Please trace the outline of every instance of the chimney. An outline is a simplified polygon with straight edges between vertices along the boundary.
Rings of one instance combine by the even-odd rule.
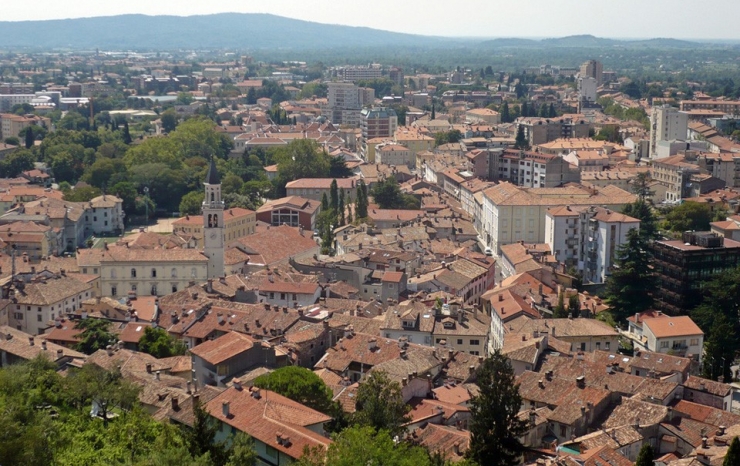
[[[237,391],[241,391],[242,389],[241,381],[237,379],[234,379],[233,384],[234,387]]]
[[[151,373],[152,371],[152,365],[151,363],[147,363],[146,366],[146,371],[147,373]]]
[[[192,383],[191,381],[187,381],[186,385],[187,385],[186,393],[189,394],[191,394],[192,390]]]
[[[544,383],[542,379],[541,378],[538,382],[538,385],[540,389],[544,389],[545,388]]]
[[[550,381],[552,380],[553,376],[553,372],[552,370],[548,370],[545,374],[547,380]]]
[[[503,295],[501,292],[498,296],[498,301],[501,302],[503,301]]]
[[[369,340],[368,341],[368,347],[369,351],[373,351],[377,349],[377,339],[373,338]]]
[[[41,345],[43,350],[47,350],[47,344],[46,340],[42,340],[41,343]]]
[[[112,356],[113,354],[113,350],[111,345],[107,345],[106,347],[106,351],[108,356]]]
[[[223,403],[222,401],[222,412],[223,416],[227,418],[230,416],[229,403],[228,401],[224,401]]]
[[[217,318],[219,326],[220,325],[224,323],[224,318],[222,313],[217,313]]]
[[[702,447],[703,449],[707,449],[708,447],[707,442],[708,444],[708,438],[705,436],[703,436],[702,439]]]
[[[255,399],[259,400],[261,397],[261,393],[259,388],[255,387],[253,387],[252,390],[252,397]]]
[[[556,328],[553,326],[551,329],[551,335],[554,336],[556,335]]]
[[[536,411],[533,406],[529,413],[529,417],[530,425],[533,426],[535,425],[536,421]]]
[[[705,391],[706,387],[705,388],[705,383],[702,381],[699,386],[700,391]]]
[[[171,404],[172,410],[177,411],[179,408],[179,402],[178,397],[172,397],[171,400]]]
[[[57,353],[57,359],[61,359],[63,356],[63,351],[62,349],[58,349],[56,353]]]
[[[34,346],[34,339],[33,337],[29,337],[29,344],[30,346]]]
[[[155,372],[155,376],[156,380],[160,381],[160,372],[159,370]]]
[[[578,388],[585,388],[585,376],[580,376],[576,378],[576,381]]]
[[[726,431],[726,426],[722,425],[720,425],[719,428],[719,436],[724,436]]]

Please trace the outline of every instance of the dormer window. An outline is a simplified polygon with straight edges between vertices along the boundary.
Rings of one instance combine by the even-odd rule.
[[[403,320],[402,323],[403,328],[413,328],[414,326],[414,321],[410,320]]]

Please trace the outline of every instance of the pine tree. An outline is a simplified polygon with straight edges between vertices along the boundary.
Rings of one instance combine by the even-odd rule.
[[[329,207],[336,212],[337,212],[339,206],[338,205],[339,202],[338,187],[336,179],[333,179],[330,186],[330,203]]]
[[[529,144],[526,138],[524,131],[523,125],[519,125],[515,141],[515,149],[525,150],[529,148]]]
[[[345,216],[345,197],[343,189],[340,193],[339,197],[338,208],[338,225],[340,226],[344,226],[346,221]]]
[[[579,294],[575,294],[570,296],[568,304],[568,313],[574,318],[579,317],[580,313],[580,301],[578,295]]]
[[[132,140],[129,130],[129,126],[128,121],[125,121],[124,125],[124,129],[123,140],[125,144],[131,144]]]
[[[25,145],[26,149],[30,149],[34,144],[34,138],[33,131],[31,127],[27,127],[25,131]]]
[[[653,466],[653,462],[654,452],[652,446],[648,442],[644,442],[639,452],[635,466]]]
[[[519,419],[518,414],[522,404],[519,388],[515,381],[514,372],[507,358],[497,351],[484,361],[478,371],[477,382],[480,389],[479,394],[471,399],[470,404],[471,420],[469,426],[471,435],[469,449],[466,456],[479,464],[489,466],[507,466],[515,463],[524,448],[518,439],[527,431],[527,423]]]
[[[557,112],[554,107],[554,103],[550,103],[549,107],[548,116],[549,118],[553,118],[557,117]]]
[[[368,207],[367,188],[364,182],[364,180],[360,180],[360,183],[357,189],[357,195],[355,213],[355,219],[363,219],[367,217],[368,213]]]
[[[500,108],[501,112],[501,122],[504,123],[508,123],[512,121],[511,118],[508,102],[504,102]]]
[[[654,286],[654,277],[651,272],[650,265],[650,257],[646,241],[636,229],[631,229],[627,234],[627,242],[621,245],[617,250],[614,268],[606,283],[606,299],[611,308],[611,312],[614,318],[618,322],[635,313],[647,310],[652,304],[652,297],[650,293]]]
[[[650,204],[643,200],[639,199],[633,203],[626,205],[621,213],[640,220],[640,235],[647,241],[649,241],[657,238],[658,236],[657,220]]]
[[[564,304],[564,293],[560,292],[558,296],[558,303],[553,311],[553,318],[563,318],[567,317],[567,311]]]
[[[735,466],[740,465],[740,440],[736,436],[730,444],[723,462],[723,466]]]
[[[325,212],[329,210],[329,203],[328,198],[326,192],[324,192],[322,196],[321,204],[321,208],[322,212]]]

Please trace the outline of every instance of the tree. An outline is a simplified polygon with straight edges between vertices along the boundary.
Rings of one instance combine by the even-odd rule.
[[[712,219],[711,207],[707,204],[689,201],[672,208],[665,216],[666,228],[671,231],[680,233],[686,231],[706,231],[710,229],[710,223]]]
[[[634,194],[638,196],[639,200],[644,202],[652,197],[656,193],[650,189],[650,184],[652,180],[649,172],[639,172],[636,176],[631,183],[631,190]]]
[[[337,184],[336,179],[333,179],[330,185],[330,203],[329,205],[330,209],[336,212],[338,209],[339,196],[338,195],[338,188]]]
[[[652,304],[651,290],[653,289],[655,281],[650,269],[650,255],[645,240],[636,229],[631,229],[627,234],[627,242],[618,247],[615,259],[614,268],[611,275],[607,278],[605,296],[615,320],[620,322],[627,317],[637,312],[642,312],[648,309]]]
[[[35,139],[34,135],[33,130],[30,126],[25,129],[25,136],[24,134],[25,141],[25,145],[26,149],[31,149],[34,145]]]
[[[553,310],[553,318],[566,318],[568,314],[564,304],[564,293],[560,292],[558,295],[558,303]]]
[[[254,382],[255,386],[270,390],[317,411],[330,415],[336,412],[336,404],[332,401],[333,393],[320,377],[310,370],[297,366],[285,366],[270,373],[259,376]]]
[[[640,235],[647,241],[653,240],[658,238],[657,220],[650,204],[643,200],[639,199],[633,203],[627,204],[621,213],[640,220],[640,228],[639,226]]]
[[[570,315],[574,318],[579,317],[581,307],[579,297],[577,293],[569,297],[568,307],[568,311]]]
[[[362,219],[367,218],[368,212],[368,206],[367,187],[365,184],[364,179],[361,179],[358,185],[357,190],[355,212],[355,219]]]
[[[169,109],[164,112],[160,115],[161,120],[162,128],[166,133],[171,133],[176,129],[177,125],[177,116],[173,109]]]
[[[68,388],[68,395],[72,397],[72,402],[81,408],[92,402],[97,409],[98,416],[102,418],[106,427],[110,412],[115,408],[130,410],[136,404],[139,388],[124,378],[119,370],[109,371],[95,364],[86,364],[79,370],[69,376],[66,380]]]
[[[408,413],[410,409],[403,399],[402,390],[399,382],[391,381],[386,373],[382,371],[371,371],[358,388],[356,399],[356,411],[353,416],[353,424],[372,427],[377,431],[384,430],[388,431],[391,437],[401,436],[404,430],[403,424],[410,420]]]
[[[635,466],[653,466],[653,462],[654,452],[652,447],[649,442],[644,442],[639,452]]]
[[[185,343],[169,334],[164,328],[158,327],[157,328],[146,326],[144,332],[137,343],[140,351],[147,353],[157,358],[165,358],[178,355],[184,355],[187,351],[187,347]]]
[[[123,140],[125,144],[131,144],[132,140],[132,138],[130,134],[129,125],[127,119],[124,123],[124,125]]]
[[[224,441],[217,441],[215,440],[219,430],[219,426],[216,420],[212,418],[199,401],[194,400],[193,405],[193,426],[185,428],[185,437],[191,456],[195,458],[208,453],[214,465],[224,465],[228,457],[226,445]]]
[[[204,199],[204,193],[200,190],[195,191],[191,191],[182,197],[179,205],[179,209],[180,215],[199,215],[202,207],[202,203]]]
[[[240,431],[233,438],[231,442],[230,453],[226,466],[255,466],[258,457],[255,449],[254,440],[249,436]]]
[[[738,437],[734,437],[727,451],[723,462],[723,466],[734,466],[740,464],[740,441]]]
[[[517,131],[515,142],[515,149],[525,150],[529,149],[529,143],[527,139],[525,134],[523,125],[519,125]]]
[[[381,209],[420,209],[420,203],[418,199],[412,195],[406,194],[402,192],[395,177],[391,177],[378,181],[372,189],[372,195],[375,203],[379,205]]]
[[[501,106],[500,110],[501,116],[501,122],[504,123],[509,123],[512,121],[509,108],[508,102],[505,101]]]
[[[704,346],[704,363],[702,373],[703,377],[713,380],[718,380],[720,376],[726,381],[732,381],[732,376],[731,365],[732,365],[738,348],[736,328],[723,314],[715,313],[709,334]]]
[[[507,358],[497,351],[484,361],[478,371],[477,382],[480,389],[479,394],[471,399],[470,404],[471,420],[469,426],[471,436],[469,449],[466,456],[482,465],[505,466],[515,463],[523,448],[518,439],[527,431],[527,423],[519,419],[518,414],[522,404],[519,388],[515,381],[514,372]]]
[[[346,223],[345,208],[345,200],[344,189],[340,193],[338,207],[338,225],[343,227]]]
[[[88,318],[80,320],[76,323],[75,328],[83,331],[75,337],[80,340],[75,346],[75,349],[86,354],[91,354],[99,350],[104,349],[115,342],[115,336],[109,331],[110,327],[110,321],[103,319]]]
[[[326,212],[329,211],[330,207],[328,197],[326,192],[323,192],[321,202],[321,208],[322,212]]]
[[[325,465],[330,466],[379,465],[390,466],[430,466],[429,454],[424,448],[403,442],[395,442],[392,436],[385,430],[376,431],[370,426],[363,427],[355,426],[344,430],[334,438],[334,442],[330,445],[326,455],[326,462],[313,463],[317,466]],[[320,456],[316,460],[321,461]]]

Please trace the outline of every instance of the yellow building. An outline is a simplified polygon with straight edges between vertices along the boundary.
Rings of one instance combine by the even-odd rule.
[[[228,242],[254,233],[256,225],[256,213],[251,210],[240,208],[233,208],[224,211],[224,241]],[[202,246],[203,240],[203,229],[204,221],[202,215],[188,215],[173,222],[173,232],[180,235],[191,236],[195,238],[197,246]]]

